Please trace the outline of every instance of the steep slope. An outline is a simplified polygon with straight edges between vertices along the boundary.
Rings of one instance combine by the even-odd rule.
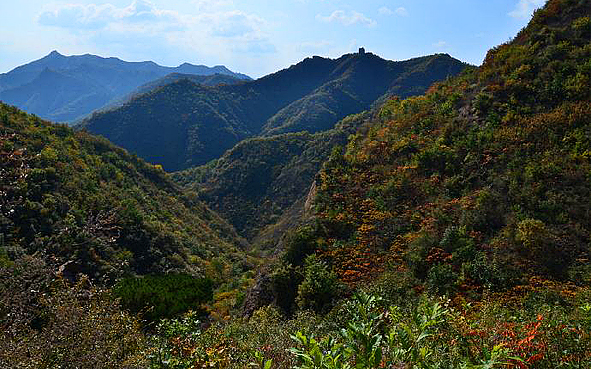
[[[278,233],[285,228],[280,225],[278,230],[272,229],[284,213],[297,202],[299,216],[291,216],[290,225],[297,224],[300,220],[304,202],[316,175],[334,147],[338,145],[345,145],[348,136],[356,131],[363,121],[368,119],[369,114],[361,114],[356,116],[351,116],[339,123],[329,131],[313,134],[305,132],[293,133],[244,140],[228,151],[220,158],[206,165],[171,174],[171,179],[181,185],[198,192],[200,198],[225,219],[229,221],[240,234],[252,240],[263,230],[267,233]],[[270,242],[274,239],[264,236],[257,243]]]
[[[96,280],[107,281],[131,273],[141,274],[180,271],[203,276],[212,258],[219,257],[220,266],[243,258],[242,244],[233,229],[202,203],[178,190],[160,168],[150,165],[103,139],[46,122],[1,103],[0,108],[0,235],[0,263],[8,263],[24,254],[45,253],[52,258],[52,264],[61,263],[73,273],[82,272]]]
[[[293,102],[269,119],[263,128],[263,135],[269,135],[306,130],[311,133],[323,131],[332,127],[334,123],[348,115],[362,111],[370,107],[372,103],[384,95],[389,96],[398,96],[402,98],[424,93],[430,85],[446,76],[455,76],[466,66],[459,63],[454,63],[454,59],[445,54],[417,58],[409,60],[405,65],[394,63],[383,63],[379,57],[370,53],[366,53],[357,57],[347,59],[342,62],[338,69],[331,73],[337,77],[324,84],[303,98]]]
[[[175,68],[161,66],[151,62],[126,62],[116,58],[104,58],[92,55],[65,56],[54,51],[45,57],[14,69],[8,73],[0,74],[0,101],[14,105],[29,112],[54,121],[68,122],[84,116],[114,99],[122,97],[142,85],[171,73],[207,75],[223,74],[240,79],[250,80],[248,76],[232,72],[223,66],[209,67],[185,63]],[[58,85],[58,92],[47,93],[49,83]],[[48,78],[47,70],[53,72],[53,78]],[[56,95],[59,95],[60,104],[56,104]]]
[[[330,129],[345,115],[359,112],[370,107],[374,100],[392,91],[405,96],[411,93],[423,93],[431,83],[459,73],[466,65],[448,56],[437,55],[400,62],[387,61],[369,53],[365,54],[349,54],[335,60],[316,57],[307,59],[286,69],[254,81],[236,85],[205,88],[184,83],[175,83],[138,97],[118,109],[94,115],[81,124],[88,131],[99,134],[135,153],[142,158],[162,164],[166,170],[174,171],[205,163],[220,156],[242,139],[259,135],[306,130],[313,132]],[[405,77],[413,74],[422,75],[414,83]],[[163,132],[167,137],[166,146],[162,140]],[[438,66],[431,72],[430,64]],[[169,150],[170,145],[175,147],[174,151]]]
[[[358,134],[351,139],[345,151],[331,156],[317,180],[316,208],[319,227],[307,239],[308,246],[331,264],[342,280],[352,283],[369,279],[388,268],[409,273],[424,288],[436,293],[477,292],[483,289],[500,290],[545,279],[555,279],[583,285],[590,285],[591,193],[591,84],[590,3],[586,0],[552,0],[536,13],[530,23],[514,40],[490,50],[481,68],[468,70],[458,77],[432,87],[426,95],[403,100],[392,99],[382,107],[380,117],[367,126],[367,132]]]
[[[494,301],[516,302],[522,310],[542,291],[548,294],[547,303],[558,304],[591,286],[591,215],[591,43],[591,5],[588,0],[550,0],[512,41],[490,50],[482,66],[468,69],[459,76],[435,85],[423,96],[388,100],[373,119],[362,125],[343,150],[334,150],[318,175],[313,186],[315,220],[287,233],[284,238],[281,256],[260,275],[246,300],[245,312],[250,313],[271,302],[289,314],[298,306],[328,306],[341,293],[334,283],[333,273],[352,290],[369,285],[383,293],[405,298],[423,292],[448,296],[460,306],[467,300],[484,300],[493,293]],[[311,301],[302,304],[303,293],[312,293]]]

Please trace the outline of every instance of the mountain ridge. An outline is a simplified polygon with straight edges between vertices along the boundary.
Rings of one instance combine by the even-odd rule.
[[[95,110],[92,114],[111,110],[121,106],[130,101],[135,97],[149,92],[156,89],[178,81],[184,79],[186,79],[198,85],[211,86],[215,86],[225,84],[236,84],[243,83],[245,80],[234,77],[230,75],[216,73],[211,75],[200,75],[179,73],[175,72],[155,80],[149,82],[138,87],[128,94],[112,100],[106,105],[99,109]],[[85,119],[83,118],[74,122],[74,125],[79,124]]]
[[[47,56],[15,68],[7,73],[0,74],[0,100],[52,121],[71,122],[88,114],[115,99],[120,98],[142,85],[171,73],[178,73],[204,75],[223,74],[246,80],[251,80],[247,75],[235,73],[223,66],[209,67],[184,63],[176,67],[169,67],[161,66],[151,61],[135,62],[127,62],[115,57],[106,58],[90,54],[65,56],[56,51],[52,51]],[[84,94],[87,98],[87,103],[78,103],[76,98],[72,97],[62,105],[57,107],[44,99],[48,96],[53,97],[52,91],[45,86],[49,83],[41,78],[44,69],[49,69],[64,76],[80,80],[85,87]],[[66,96],[79,95],[80,87],[75,84],[67,84],[68,78],[59,82]]]
[[[306,130],[313,132],[329,129],[345,116],[369,108],[373,102],[392,90],[403,97],[424,91],[434,82],[462,70],[467,65],[448,56],[435,55],[396,62],[385,60],[370,53],[364,54],[347,54],[337,59],[311,57],[287,68],[256,80],[229,86],[203,87],[172,84],[138,97],[120,108],[96,114],[81,123],[80,127],[94,133],[99,134],[149,160],[154,160],[168,171],[174,171],[205,163],[222,155],[224,151],[245,138]],[[423,79],[415,78],[416,86],[408,78],[412,69],[423,70],[430,59],[441,59],[450,66],[444,73],[425,73]],[[379,76],[373,79],[382,81],[378,87],[365,80],[373,67],[371,62],[381,67]],[[162,144],[162,139],[175,143],[175,155],[164,154],[169,149]],[[164,126],[168,137],[148,132],[161,132]],[[365,87],[357,94],[355,87],[360,85]],[[291,104],[295,104],[287,112],[280,112]],[[265,125],[272,121],[272,126],[265,132]],[[176,96],[173,100],[165,93]]]

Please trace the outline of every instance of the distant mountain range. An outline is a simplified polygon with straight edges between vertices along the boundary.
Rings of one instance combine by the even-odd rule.
[[[242,80],[251,80],[247,75],[232,72],[223,66],[210,67],[185,63],[177,67],[164,67],[150,61],[140,62],[128,62],[115,58],[105,58],[89,54],[73,56],[66,56],[54,51],[43,58],[18,67],[7,73],[0,74],[0,100],[46,119],[58,122],[70,122],[83,117],[91,112],[117,100],[132,92],[138,87],[172,73],[208,76],[219,74]]]
[[[119,108],[94,114],[80,125],[90,132],[102,135],[150,162],[160,164],[168,171],[182,170],[217,158],[240,141],[247,138],[305,131],[312,133],[328,130],[347,115],[360,112],[391,96],[407,97],[424,93],[433,83],[457,74],[465,68],[466,64],[446,54],[439,54],[397,62],[385,60],[371,53],[345,54],[336,60],[314,56],[288,68],[253,81],[233,85],[203,86],[186,79],[180,79],[134,98]]]

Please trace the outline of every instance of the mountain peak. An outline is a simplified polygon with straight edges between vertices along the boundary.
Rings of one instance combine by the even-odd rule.
[[[61,54],[56,50],[54,50],[50,52],[47,56],[48,57],[61,57],[65,56]]]

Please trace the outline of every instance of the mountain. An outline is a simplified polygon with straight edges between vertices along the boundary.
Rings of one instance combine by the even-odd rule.
[[[39,74],[36,78],[29,82],[14,88],[0,91],[0,99],[13,105],[21,107],[32,113],[39,113],[40,116],[44,116],[46,112],[52,112],[46,117],[50,119],[64,117],[75,117],[81,111],[92,111],[111,98],[111,94],[105,89],[97,85],[93,82],[80,76],[73,76],[66,73],[45,68]]]
[[[228,75],[239,79],[250,80],[248,76],[232,72],[223,66],[209,67],[185,63],[177,67],[164,67],[151,62],[126,62],[116,58],[104,58],[92,55],[65,56],[55,50],[45,57],[14,69],[8,73],[0,74],[0,100],[46,119],[61,122],[71,122],[88,114],[115,99],[125,96],[141,85],[173,73],[204,75],[210,76],[215,74]]]
[[[177,73],[171,73],[163,77],[149,82],[138,87],[133,91],[128,94],[121,97],[117,98],[97,111],[107,111],[121,106],[138,96],[160,87],[185,79],[197,84],[207,86],[211,86],[236,84],[245,82],[245,79],[241,79],[230,75],[217,73],[212,75],[201,75]],[[81,121],[76,122],[81,124]]]
[[[367,109],[377,100],[393,94],[404,97],[423,92],[434,82],[459,73],[467,65],[447,55],[440,54],[397,62],[382,59],[370,53],[346,54],[338,59],[315,57],[307,59],[291,67],[256,80],[240,84],[209,87],[198,85],[183,79],[135,98],[120,108],[95,114],[80,125],[90,132],[99,134],[151,162],[161,164],[169,172],[202,164],[219,157],[227,150],[243,139],[305,130],[312,133],[329,129],[347,115]]]
[[[401,279],[410,278],[418,289],[437,294],[476,296],[483,291],[506,292],[511,297],[543,280],[560,285],[589,286],[591,282],[590,216],[591,182],[591,88],[590,6],[588,1],[551,1],[535,13],[530,23],[512,40],[489,51],[481,67],[468,69],[458,76],[431,87],[425,95],[406,99],[391,99],[381,106],[379,114],[351,137],[345,149],[332,154],[317,177],[315,202],[316,224],[301,231],[298,241],[287,248],[288,259],[296,265],[312,251],[335,271],[341,280],[353,285],[373,280],[387,269]]]
[[[402,99],[395,97],[378,100],[370,111],[347,117],[327,131],[287,133],[249,138],[207,165],[170,175],[100,138],[47,122],[0,103],[0,367],[153,368],[187,367],[260,368],[324,367],[343,368],[591,368],[591,263],[591,46],[591,4],[589,0],[549,0],[514,39],[489,51],[481,67],[468,67],[460,74],[430,87],[424,95]],[[168,179],[172,176],[179,183],[200,190],[199,196],[221,202],[220,210],[240,221],[238,213],[259,215],[264,222],[279,222],[282,248],[264,260],[256,274],[250,268],[254,259],[243,251],[233,229],[199,201],[193,191],[184,192]],[[298,198],[278,219],[274,208]],[[114,278],[120,280],[112,289],[95,282]],[[147,273],[155,275],[118,279],[120,275]],[[68,278],[78,271],[90,274],[89,278]],[[301,226],[296,218],[301,213],[310,218]],[[220,280],[214,293],[211,279]]]
[[[199,276],[208,275],[209,263],[217,257],[221,267],[244,259],[244,242],[236,234],[234,229],[193,195],[181,191],[167,177],[164,171],[113,145],[103,138],[98,138],[83,132],[76,132],[65,126],[52,124],[7,105],[0,103],[0,187],[2,198],[0,205],[0,265],[7,265],[25,255],[46,255],[48,260],[76,273],[83,272],[93,280],[110,283],[125,275],[182,272]]]
[[[225,219],[234,226],[238,233],[251,240],[258,238],[254,243],[260,246],[272,246],[286,229],[297,225],[303,218],[303,206],[316,175],[321,168],[323,162],[327,160],[333,148],[338,145],[344,146],[349,135],[355,133],[358,127],[368,118],[370,114],[360,114],[349,117],[338,123],[336,127],[327,131],[311,134],[307,132],[289,133],[266,137],[251,138],[240,142],[218,159],[207,164],[171,174],[171,179],[183,187],[197,192],[200,198]]]

